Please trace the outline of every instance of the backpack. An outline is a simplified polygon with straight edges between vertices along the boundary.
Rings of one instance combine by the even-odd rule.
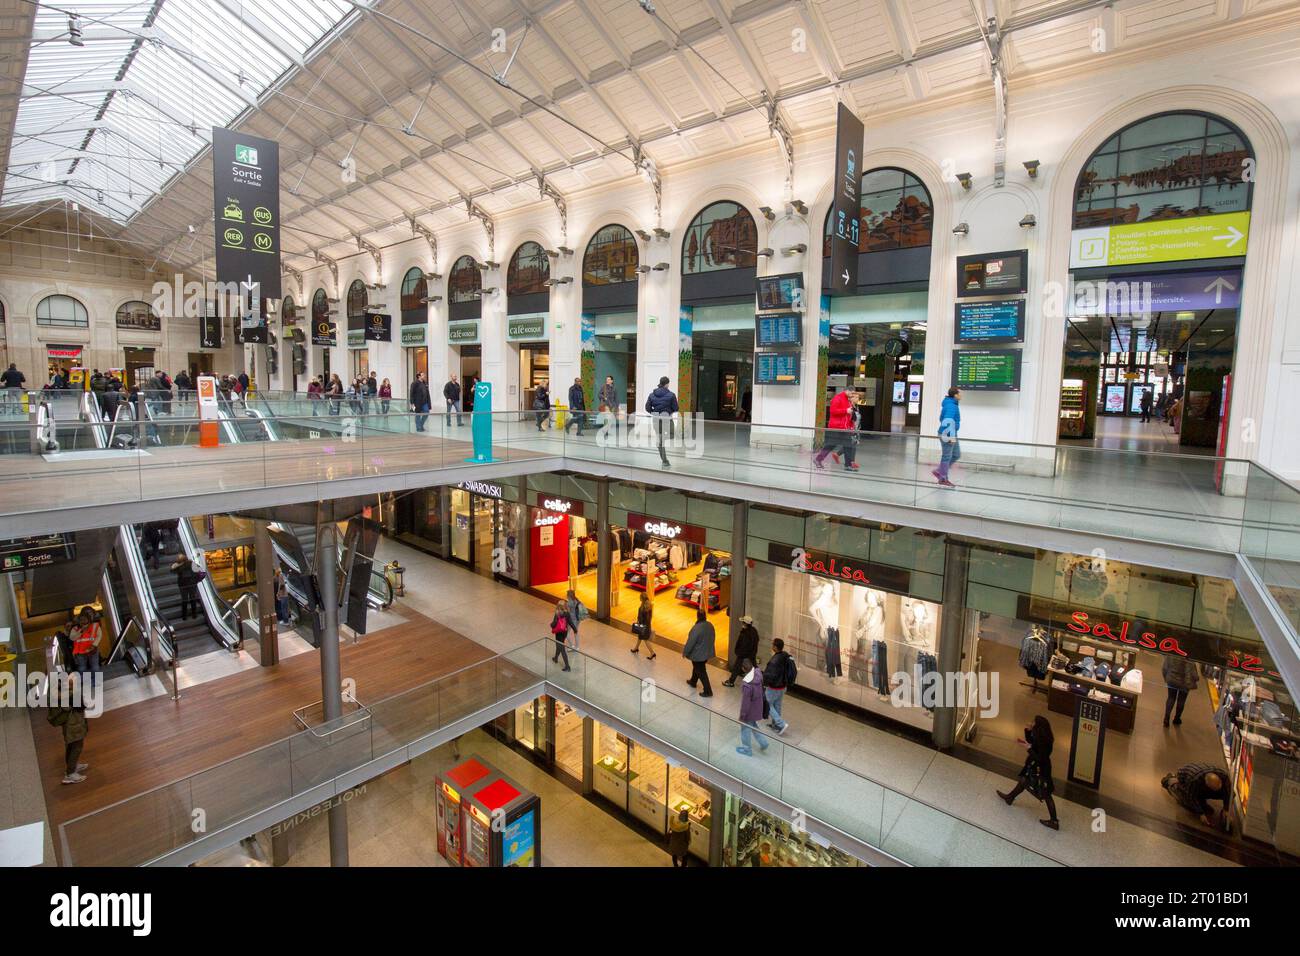
[[[586,620],[589,616],[589,612],[586,606],[579,600],[577,603],[576,617],[579,622]]]
[[[786,688],[792,687],[796,684],[798,670],[794,659],[792,655],[787,654],[786,667]]]

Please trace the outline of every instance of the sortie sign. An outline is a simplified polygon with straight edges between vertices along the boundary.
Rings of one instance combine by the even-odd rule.
[[[218,282],[257,283],[261,300],[281,298],[279,169],[278,142],[215,126],[212,131],[216,276]]]

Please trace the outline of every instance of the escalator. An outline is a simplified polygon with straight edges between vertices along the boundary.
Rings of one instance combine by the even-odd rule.
[[[249,408],[243,401],[219,400],[218,407],[227,439],[236,442],[260,442],[277,440],[278,436],[273,421],[260,410]]]

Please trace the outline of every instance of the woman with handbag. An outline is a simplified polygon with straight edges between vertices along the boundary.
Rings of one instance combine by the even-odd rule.
[[[657,655],[653,649],[652,639],[653,633],[652,628],[653,606],[647,593],[641,593],[636,622],[631,626],[637,641],[631,651],[634,655],[639,654],[640,644],[645,642],[649,651],[648,660],[653,661]]]
[[[1010,793],[996,792],[1010,806],[1019,794],[1027,790],[1035,797],[1046,804],[1050,819],[1040,821],[1044,826],[1059,831],[1059,821],[1052,795],[1054,790],[1050,757],[1053,749],[1054,737],[1050,724],[1044,716],[1040,715],[1034,717],[1032,725],[1024,729],[1025,737],[1019,742],[1029,750],[1026,760],[1019,774],[1019,782]]]

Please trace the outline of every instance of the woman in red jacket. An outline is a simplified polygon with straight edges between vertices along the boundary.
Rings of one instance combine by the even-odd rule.
[[[854,460],[854,430],[853,397],[851,391],[846,388],[837,393],[832,399],[829,408],[829,423],[822,448],[814,458],[814,464],[819,469],[823,468],[824,459],[835,450],[843,454],[845,470],[857,470],[858,466]]]

